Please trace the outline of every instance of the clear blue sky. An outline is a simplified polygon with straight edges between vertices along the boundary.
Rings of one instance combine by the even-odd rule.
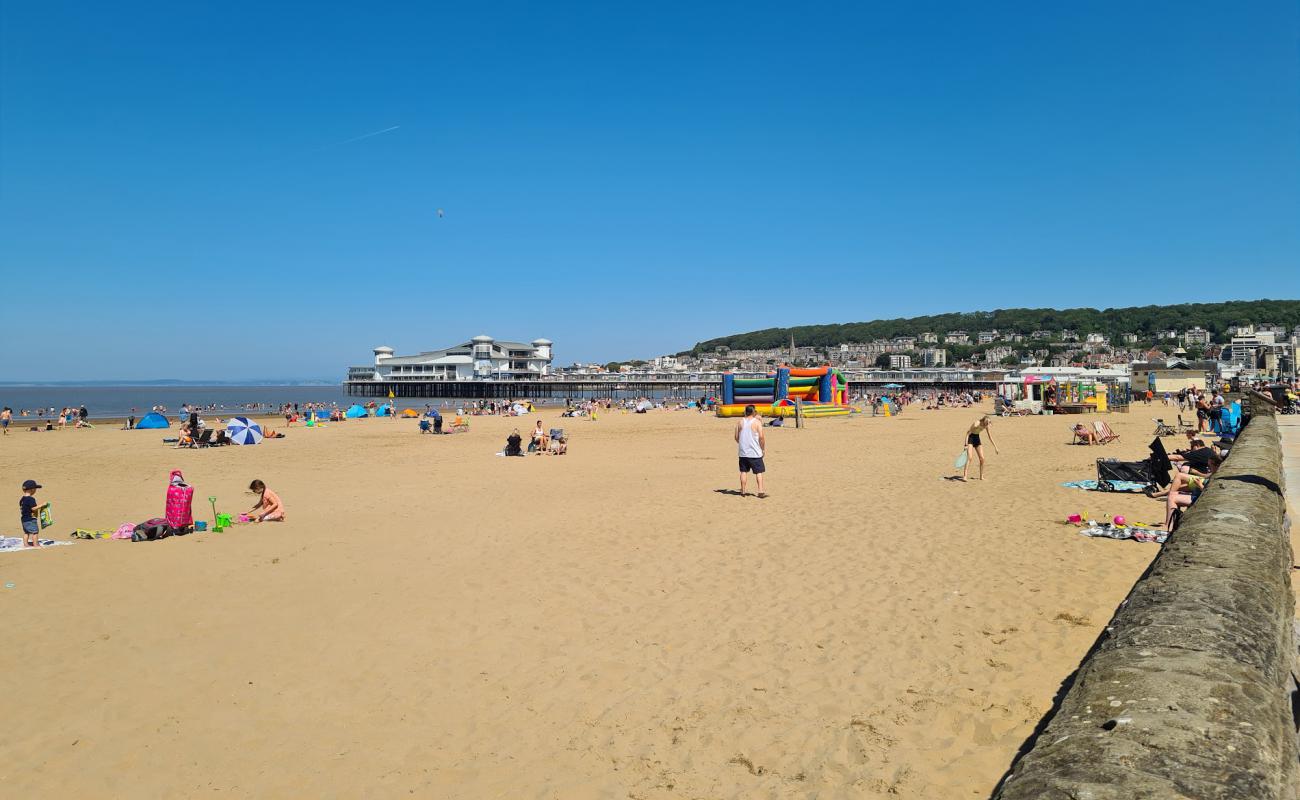
[[[0,379],[337,377],[381,343],[405,352],[442,347],[484,331],[501,338],[553,338],[559,362],[655,356],[716,335],[774,326],[1021,306],[1106,306],[1300,295],[1300,23],[1295,2],[1022,3],[217,3],[3,3],[0,36]]]

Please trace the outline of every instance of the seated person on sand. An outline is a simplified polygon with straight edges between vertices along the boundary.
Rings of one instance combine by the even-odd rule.
[[[1188,507],[1196,501],[1205,488],[1208,478],[1175,471],[1166,498],[1166,514],[1164,526],[1164,530],[1171,531],[1175,513],[1179,508]]]
[[[531,435],[530,450],[536,450],[540,453],[546,450],[549,443],[549,438],[547,433],[543,428],[543,424],[539,418]]]
[[[1098,444],[1097,435],[1093,428],[1083,423],[1079,423],[1074,426],[1073,430],[1076,440],[1081,439],[1085,441],[1087,445],[1093,445]]]
[[[567,444],[565,436],[559,436],[550,440],[548,452],[553,455],[562,455],[567,453]]]
[[[266,487],[262,480],[253,480],[248,487],[250,491],[259,495],[259,501],[248,513],[252,522],[259,523],[265,521],[284,521],[285,517],[284,505],[276,493]]]
[[[194,447],[194,438],[190,426],[186,423],[180,427],[179,436],[177,441],[176,448]]]
[[[1192,438],[1188,449],[1168,454],[1169,460],[1181,471],[1188,471],[1194,475],[1207,476],[1213,472],[1222,457],[1216,449],[1211,446],[1206,445],[1204,441],[1198,438]]]
[[[524,456],[521,448],[522,438],[517,428],[508,436],[506,447],[504,451],[504,455],[509,456]]]

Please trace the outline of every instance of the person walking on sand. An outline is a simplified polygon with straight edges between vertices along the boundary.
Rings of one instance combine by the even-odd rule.
[[[967,459],[962,471],[962,480],[966,481],[972,455],[977,457],[979,465],[979,479],[982,480],[985,458],[981,438],[981,434],[988,436],[990,444],[994,447],[995,452],[1001,455],[991,435],[990,425],[992,421],[988,415],[984,415],[968,429],[965,446],[967,451]]]
[[[5,406],[0,412],[0,431],[3,435],[7,435],[12,418],[12,408]]]
[[[738,445],[741,497],[746,495],[748,473],[753,472],[755,476],[758,492],[757,496],[761,499],[767,497],[764,483],[765,463],[764,465],[765,437],[764,430],[754,405],[746,405],[743,419],[737,421],[734,438]]]

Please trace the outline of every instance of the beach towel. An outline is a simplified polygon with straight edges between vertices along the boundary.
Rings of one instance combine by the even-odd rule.
[[[1118,480],[1103,482],[1110,488],[1103,488],[1098,480],[1067,481],[1061,485],[1068,488],[1075,488],[1095,491],[1099,490],[1106,491],[1140,493],[1144,491],[1148,484],[1139,482]]]
[[[1134,541],[1163,543],[1167,540],[1168,532],[1161,530],[1135,526],[1119,526],[1108,523],[1099,525],[1085,526],[1079,531],[1081,535],[1090,537],[1120,539],[1118,540],[1130,539]]]
[[[24,540],[20,537],[5,537],[0,539],[0,552],[14,552],[40,549],[38,548],[26,548],[23,544]],[[50,539],[37,539],[42,548],[52,546],[69,545],[73,542],[63,541],[58,541]]]

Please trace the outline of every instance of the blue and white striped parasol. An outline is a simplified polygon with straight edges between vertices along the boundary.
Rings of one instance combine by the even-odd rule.
[[[244,445],[258,444],[263,440],[263,433],[261,427],[256,423],[244,417],[234,417],[227,421],[227,434],[235,444]]]

